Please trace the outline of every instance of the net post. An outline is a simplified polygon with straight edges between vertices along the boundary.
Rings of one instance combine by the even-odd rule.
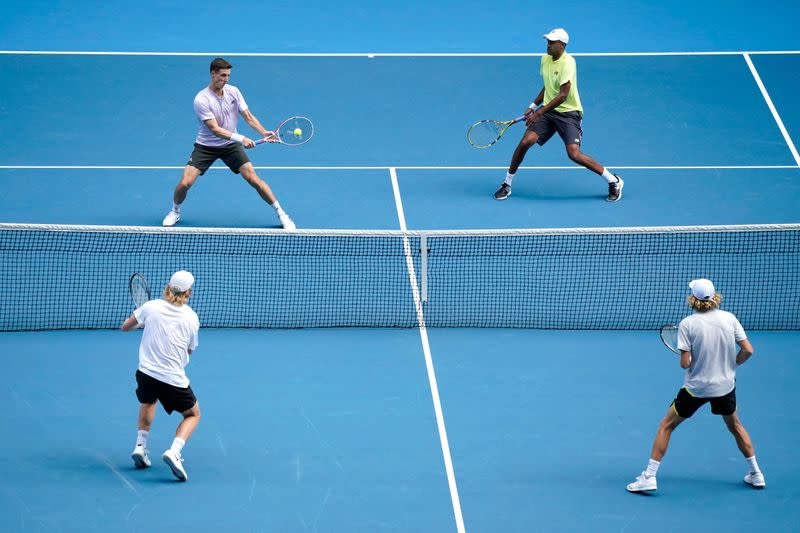
[[[428,259],[427,254],[428,250],[427,245],[427,236],[424,232],[420,234],[420,241],[421,255],[420,254],[421,263],[421,302],[427,302],[427,291],[428,287],[427,272],[428,268],[427,259]]]

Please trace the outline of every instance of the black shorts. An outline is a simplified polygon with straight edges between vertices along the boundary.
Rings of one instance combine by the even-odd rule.
[[[137,384],[136,395],[140,403],[145,404],[152,404],[159,401],[166,412],[170,414],[174,411],[182,413],[191,409],[195,405],[197,401],[191,387],[182,388],[165,383],[154,378],[137,370],[136,375]]]
[[[701,407],[706,403],[710,401],[712,413],[716,415],[729,416],[733,414],[736,410],[736,399],[735,388],[730,392],[724,396],[711,398],[702,398],[694,396],[685,388],[681,388],[672,404],[677,415],[683,418],[689,418]]]
[[[582,130],[581,126],[582,118],[582,113],[577,111],[565,112],[548,111],[541,116],[537,121],[527,128],[539,135],[537,142],[542,147],[557,131],[565,145],[574,144],[580,145],[582,138]]]
[[[206,171],[217,159],[221,159],[229,168],[233,172],[238,174],[242,165],[250,162],[242,144],[237,142],[234,142],[226,146],[218,147],[207,146],[195,143],[193,152],[186,164],[199,169],[202,176]]]

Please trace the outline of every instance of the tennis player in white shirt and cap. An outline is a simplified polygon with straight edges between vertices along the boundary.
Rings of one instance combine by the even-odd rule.
[[[171,447],[163,453],[162,458],[179,480],[186,481],[188,476],[183,465],[182,450],[185,444],[199,423],[200,409],[184,368],[189,362],[189,357],[198,345],[199,320],[197,314],[187,305],[195,279],[189,271],[178,271],[173,274],[163,293],[163,298],[149,301],[137,309],[120,327],[124,332],[144,326],[139,352],[139,363],[136,375],[137,385],[136,394],[140,404],[137,439],[132,458],[137,468],[148,468],[151,464],[147,448],[147,440],[155,415],[158,401],[169,415],[175,410],[184,417],[178,427]]]
[[[691,293],[686,302],[695,312],[681,321],[678,330],[678,348],[680,352],[680,366],[687,370],[683,386],[659,425],[646,470],[627,486],[629,492],[648,492],[657,490],[656,473],[667,450],[671,434],[679,424],[691,416],[706,403],[710,403],[712,413],[722,417],[748,464],[748,472],[744,478],[745,482],[756,488],[765,488],[765,479],[757,463],[754,448],[748,433],[737,416],[735,389],[736,367],[747,361],[753,354],[753,348],[737,318],[731,313],[718,309],[723,297],[716,290],[711,280],[698,278],[689,283]]]

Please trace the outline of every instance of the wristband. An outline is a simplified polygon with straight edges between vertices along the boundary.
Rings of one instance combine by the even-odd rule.
[[[535,102],[532,102],[529,107],[529,109],[535,110],[534,111],[540,107],[539,105],[535,104]]]
[[[240,142],[240,143],[244,140],[244,136],[238,133],[232,133],[229,139],[235,142]]]

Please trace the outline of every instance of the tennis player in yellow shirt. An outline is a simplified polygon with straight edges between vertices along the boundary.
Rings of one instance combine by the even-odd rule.
[[[582,138],[581,124],[583,111],[578,91],[576,61],[565,49],[570,37],[564,29],[558,28],[543,36],[547,41],[547,54],[542,56],[540,70],[545,85],[525,112],[527,129],[515,150],[505,179],[493,197],[498,200],[504,200],[511,195],[512,183],[515,174],[529,148],[535,144],[543,145],[557,132],[565,144],[568,157],[573,161],[602,176],[608,184],[607,202],[615,202],[621,199],[624,182],[620,177],[610,172],[591,157],[579,151]]]

